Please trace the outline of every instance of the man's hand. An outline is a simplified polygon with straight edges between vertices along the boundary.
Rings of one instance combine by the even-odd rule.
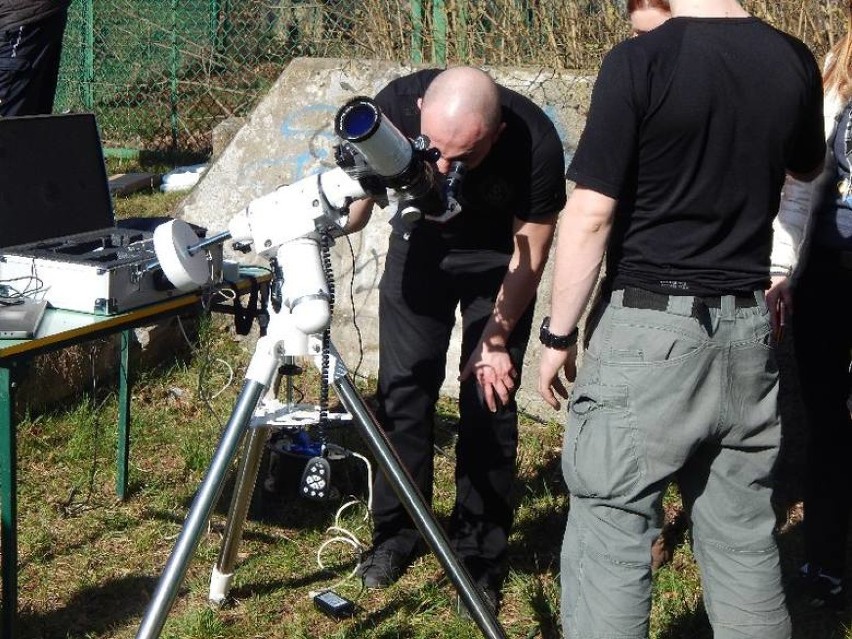
[[[541,349],[538,390],[543,399],[554,409],[559,410],[561,405],[556,395],[564,399],[568,399],[568,391],[559,376],[560,368],[564,371],[566,381],[573,382],[576,376],[576,366],[577,346],[575,345],[565,350],[559,350],[545,347]]]
[[[475,374],[477,382],[482,390],[487,407],[492,412],[496,412],[500,406],[508,403],[515,389],[515,380],[517,372],[504,345],[480,342],[466,364],[459,377],[460,383],[468,378],[471,374]]]
[[[766,293],[766,301],[769,312],[774,344],[778,344],[781,340],[786,320],[793,313],[792,292],[788,276],[772,276],[770,289]]]

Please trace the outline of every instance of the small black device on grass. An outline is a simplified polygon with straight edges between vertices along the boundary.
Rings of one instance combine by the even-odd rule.
[[[318,609],[327,615],[335,619],[343,619],[353,616],[355,611],[355,606],[353,602],[339,595],[331,590],[326,590],[313,596],[313,601]]]

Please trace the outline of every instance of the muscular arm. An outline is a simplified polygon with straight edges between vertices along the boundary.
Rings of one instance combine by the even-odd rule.
[[[507,403],[515,386],[514,379],[517,375],[509,356],[506,346],[510,335],[533,299],[547,261],[555,227],[556,216],[543,222],[528,222],[516,219],[514,225],[514,251],[507,271],[497,296],[493,312],[485,327],[479,343],[462,371],[460,379],[465,379],[471,374],[475,374],[478,382],[482,388],[489,410],[496,411],[499,403]]]
[[[568,334],[576,327],[593,292],[609,237],[616,205],[616,200],[578,185],[569,199],[561,216],[556,252],[551,295],[550,330],[555,334]],[[567,391],[559,377],[559,369],[564,369],[567,380],[572,381],[575,374],[576,346],[564,351],[542,347],[540,362],[538,391],[547,402],[557,410],[560,405],[553,391],[567,399]]]

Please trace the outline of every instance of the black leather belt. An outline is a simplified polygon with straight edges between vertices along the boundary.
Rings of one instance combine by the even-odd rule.
[[[642,309],[659,310],[663,311],[668,309],[670,295],[658,293],[635,287],[624,287],[622,303],[624,307]],[[721,302],[722,296],[694,296],[693,301],[692,316],[699,318],[702,308],[721,308]],[[754,294],[740,294],[734,296],[736,308],[753,308],[759,304]]]

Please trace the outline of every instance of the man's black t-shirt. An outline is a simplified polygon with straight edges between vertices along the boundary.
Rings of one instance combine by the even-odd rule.
[[[804,174],[817,168],[824,156],[821,72],[809,50],[798,40],[754,18],[734,19],[677,17],[643,36],[620,43],[606,56],[596,83],[587,124],[567,176],[579,185],[619,200],[607,258],[608,277],[614,287],[629,285],[672,294],[719,294],[763,289],[767,286],[771,243],[771,220],[777,212],[785,170]]]
[[[412,228],[395,215],[391,222],[395,232],[403,234],[410,232],[440,236],[448,247],[458,249],[490,249],[511,254],[513,247],[513,220],[536,221],[551,218],[561,210],[566,200],[566,187],[564,173],[564,151],[554,125],[545,113],[528,98],[499,85],[505,129],[483,162],[465,175],[461,195],[462,213],[444,224],[421,219]],[[394,80],[378,93],[375,100],[384,114],[406,136],[413,139],[420,134],[420,113],[417,102],[440,69],[426,69]]]

